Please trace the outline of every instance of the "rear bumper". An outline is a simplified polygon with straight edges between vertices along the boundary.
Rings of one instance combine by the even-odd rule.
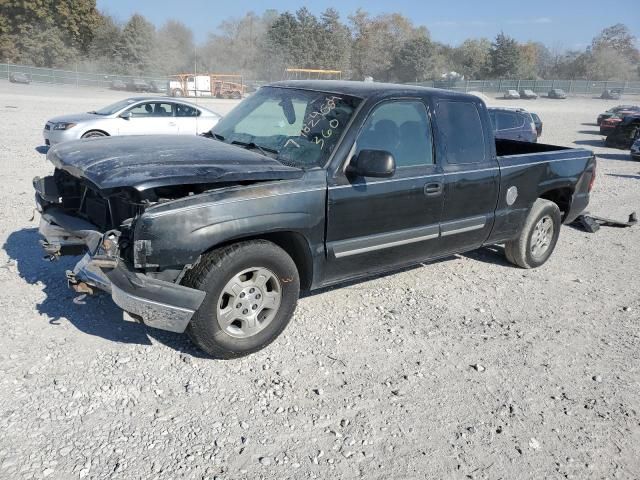
[[[103,247],[104,235],[93,225],[81,219],[68,215],[58,208],[52,207],[43,210],[39,204],[42,215],[39,232],[45,240],[41,243],[48,254],[54,256],[78,253],[81,249],[87,252],[73,270],[67,272],[67,278],[70,286],[81,292],[93,293],[94,288],[110,293],[114,302],[125,312],[139,319],[148,326],[179,333],[185,330],[193,315],[200,306],[205,297],[205,292],[170,282],[155,279],[132,269],[116,256],[112,255]]]
[[[607,135],[612,132],[615,128],[615,126],[603,126],[601,123],[599,131],[601,135]]]
[[[574,195],[569,212],[567,212],[563,221],[564,224],[569,224],[573,222],[587,207],[589,203],[590,195],[589,193],[579,193]]]

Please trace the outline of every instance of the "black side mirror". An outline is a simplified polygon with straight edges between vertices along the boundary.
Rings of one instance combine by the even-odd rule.
[[[382,150],[363,150],[355,157],[353,157],[347,169],[347,173],[351,175],[365,177],[376,177],[381,178],[390,177],[394,175],[396,167],[394,157],[390,152]]]

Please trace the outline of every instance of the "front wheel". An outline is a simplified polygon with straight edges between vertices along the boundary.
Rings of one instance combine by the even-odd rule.
[[[558,206],[553,202],[543,199],[537,199],[528,215],[522,230],[517,238],[505,243],[505,253],[508,260],[512,263],[523,268],[533,268],[543,265],[554,251],[559,236],[561,224],[561,215]]]
[[[275,244],[262,240],[256,240],[237,243],[214,251],[203,256],[200,262],[185,277],[183,284],[206,292],[205,299],[188,326],[187,333],[197,346],[214,357],[227,359],[241,357],[262,349],[273,341],[285,328],[293,315],[299,294],[300,283],[299,276],[295,263],[287,253]]]
[[[174,97],[180,97],[184,96],[183,91],[180,89],[174,89],[171,91],[171,95]]]

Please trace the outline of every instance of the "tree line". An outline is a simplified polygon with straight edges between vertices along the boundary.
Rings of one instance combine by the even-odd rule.
[[[484,38],[470,39],[455,47],[432,40],[427,27],[414,25],[410,19],[396,12],[374,16],[360,9],[343,20],[335,9],[330,8],[316,16],[304,7],[292,13],[267,10],[259,15],[251,11],[242,17],[224,20],[200,45],[196,44],[192,30],[178,20],[169,20],[158,29],[140,14],[134,14],[124,24],[97,10],[95,0],[3,0],[0,6],[0,62],[57,68],[77,67],[81,70],[136,75],[163,75],[194,70],[242,74],[249,78],[267,80],[281,79],[286,67],[331,69],[343,71],[343,78],[362,79],[369,76],[381,81],[414,82],[460,76],[470,79],[538,79],[551,78],[605,80],[634,80],[640,78],[640,52],[636,46],[636,39],[624,24],[616,24],[601,31],[584,50],[552,51],[540,42],[519,42],[500,31],[493,40]]]

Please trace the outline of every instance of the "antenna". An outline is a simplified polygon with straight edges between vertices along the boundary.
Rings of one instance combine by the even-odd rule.
[[[197,106],[198,104],[198,98],[197,91],[198,93],[197,82],[197,46],[194,42],[194,88],[195,102]]]
[[[195,42],[194,43],[194,87],[195,103],[197,107],[198,105],[198,99],[197,76],[197,46]],[[196,134],[198,134],[198,116],[195,117],[196,129]]]

